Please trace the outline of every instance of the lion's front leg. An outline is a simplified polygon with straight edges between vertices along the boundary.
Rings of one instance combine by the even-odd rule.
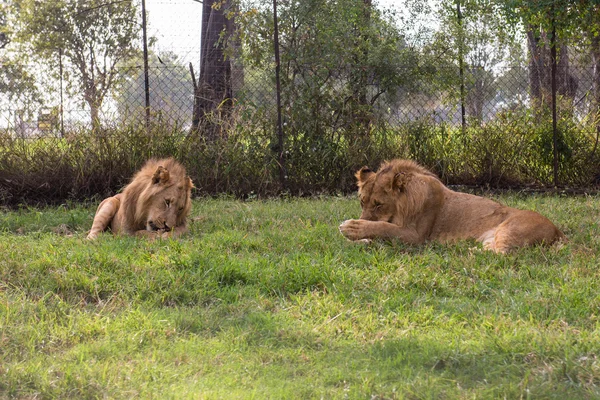
[[[177,226],[173,229],[170,231],[163,231],[160,236],[162,238],[178,238],[186,233],[187,233],[188,229],[186,225],[181,225],[183,226]]]
[[[120,199],[119,195],[107,198],[101,202],[97,209],[92,225],[91,229],[87,236],[87,239],[92,240],[96,238],[102,232],[108,228],[117,212],[120,206]]]
[[[410,244],[417,244],[421,243],[425,240],[419,235],[417,231],[409,228],[402,228],[397,225],[382,221],[372,221],[360,219],[351,219],[343,222],[339,227],[340,232],[346,237],[353,241],[368,239],[383,238],[385,239],[396,238]]]
[[[154,239],[159,239],[178,238],[187,232],[187,226],[179,226],[169,231],[164,229],[152,230],[153,231],[145,230],[139,230],[135,232],[135,236],[142,237],[153,240]]]
[[[140,237],[149,239],[154,240],[152,239],[160,238],[163,231],[159,230],[151,230],[141,229],[143,230],[138,230],[134,232],[135,237]]]

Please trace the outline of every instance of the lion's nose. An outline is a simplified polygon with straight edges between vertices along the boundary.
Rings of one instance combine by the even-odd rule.
[[[158,228],[154,222],[155,221],[148,221],[148,224],[152,230],[158,230]]]

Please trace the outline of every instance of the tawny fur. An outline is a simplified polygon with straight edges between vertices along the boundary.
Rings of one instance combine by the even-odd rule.
[[[361,218],[344,221],[340,226],[340,232],[352,241],[379,238],[397,238],[409,244],[419,244],[429,241],[447,242],[464,239],[474,239],[480,241],[485,249],[500,253],[505,253],[514,248],[544,243],[548,245],[565,238],[564,234],[547,218],[534,211],[515,209],[483,197],[453,191],[448,188],[431,172],[411,160],[394,160],[383,164],[376,173],[365,167],[356,173],[362,209]]]
[[[94,239],[102,232],[109,229],[115,234],[124,234],[151,237],[160,237],[179,236],[187,231],[186,221],[191,209],[191,191],[193,184],[184,167],[172,158],[165,159],[150,159],[144,165],[134,176],[129,184],[124,188],[123,192],[102,201],[97,209],[92,226],[87,238]]]

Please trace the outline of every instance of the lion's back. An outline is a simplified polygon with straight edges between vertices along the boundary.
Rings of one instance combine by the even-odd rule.
[[[476,239],[489,230],[495,227],[507,218],[508,215],[517,210],[510,208],[490,199],[470,194],[453,191],[450,189],[446,188],[443,204],[439,211],[432,233],[431,238],[443,241],[449,241],[472,238]]]

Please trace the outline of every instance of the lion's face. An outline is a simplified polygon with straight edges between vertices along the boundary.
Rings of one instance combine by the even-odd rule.
[[[166,188],[152,198],[146,222],[146,230],[150,231],[161,230],[170,231],[176,226],[181,218],[189,213],[189,201],[187,193],[188,189],[183,185],[173,185]]]
[[[429,187],[438,180],[433,174],[411,161],[405,160],[398,160],[388,163],[384,163],[378,171],[374,172],[367,167],[361,168],[355,175],[358,187],[362,210],[360,219],[374,221],[384,221],[403,226],[409,217],[418,210],[425,206],[428,197]]]
[[[190,211],[191,205],[191,190],[193,186],[191,179],[186,176],[172,176],[167,169],[162,166],[158,166],[146,188],[140,197],[138,201],[144,203],[137,209],[146,211],[145,222],[145,229],[148,231],[170,231],[177,226],[182,225]]]
[[[398,215],[397,204],[402,193],[398,189],[393,174],[388,174],[384,171],[377,173],[373,172],[368,167],[364,167],[356,173],[359,189],[359,195],[362,211],[360,218],[365,220],[393,222]]]

